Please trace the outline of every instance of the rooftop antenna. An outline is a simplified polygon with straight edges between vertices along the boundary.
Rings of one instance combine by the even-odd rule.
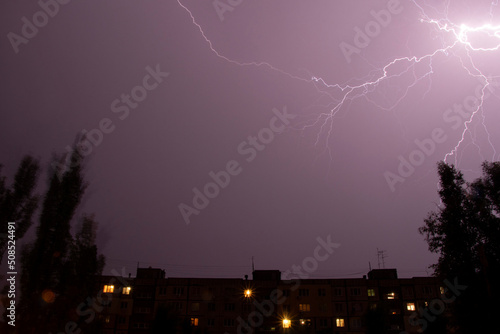
[[[371,267],[371,263],[369,260],[369,271],[373,270],[372,269]]]
[[[385,269],[385,258],[387,257],[386,252],[385,250],[380,250],[377,248],[378,266],[379,269],[381,269],[381,262],[382,264],[382,268]]]
[[[252,272],[255,271],[254,266],[254,258],[252,255]]]

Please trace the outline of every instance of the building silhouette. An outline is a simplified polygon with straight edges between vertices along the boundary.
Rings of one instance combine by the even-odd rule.
[[[373,269],[364,278],[328,279],[283,279],[279,270],[254,270],[251,278],[166,278],[164,270],[153,268],[138,268],[136,277],[100,276],[95,308],[97,318],[102,321],[106,334],[159,333],[207,333],[211,334],[284,333],[365,333],[370,329],[376,328],[381,333],[419,333],[419,329],[435,319],[437,315],[446,314],[447,303],[442,302],[446,290],[443,283],[434,277],[398,278],[396,269]]]

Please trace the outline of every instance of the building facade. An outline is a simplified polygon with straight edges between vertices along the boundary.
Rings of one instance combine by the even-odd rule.
[[[386,333],[419,333],[420,328],[432,319],[432,314],[446,313],[438,307],[446,307],[442,294],[445,290],[440,281],[433,277],[398,278],[396,269],[375,269],[362,278],[340,279],[283,279],[279,270],[254,270],[252,279],[204,278],[167,278],[163,270],[155,268],[138,268],[136,277],[130,278],[107,276],[100,277],[97,292],[96,316],[103,322],[106,334],[165,333],[245,334],[252,333],[366,333],[369,328],[384,328]]]

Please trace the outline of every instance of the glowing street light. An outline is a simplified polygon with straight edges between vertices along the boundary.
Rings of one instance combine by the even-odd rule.
[[[246,289],[244,292],[244,296],[247,298],[251,297],[252,293],[253,292],[249,289]]]
[[[290,328],[291,326],[291,320],[285,318],[282,322],[283,322],[283,328]]]

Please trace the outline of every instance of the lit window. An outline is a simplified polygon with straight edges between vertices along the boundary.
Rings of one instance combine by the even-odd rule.
[[[311,319],[300,319],[299,322],[301,326],[309,326],[307,327],[311,326]]]
[[[105,318],[105,323],[109,323],[110,321],[110,317],[108,314]]]
[[[426,307],[430,305],[429,304],[426,300],[424,303],[424,304]]]
[[[199,320],[198,318],[191,318],[191,326],[196,326],[194,327],[198,326]]]
[[[299,311],[305,312],[309,312],[310,310],[310,304],[299,304]]]
[[[440,291],[441,295],[445,294],[446,291],[444,287],[440,287]]]
[[[374,297],[375,295],[375,290],[373,289],[368,289],[367,292],[369,297]]]
[[[387,299],[395,299],[395,293],[393,292],[387,294]]]
[[[291,326],[291,320],[287,319],[283,319],[283,328],[290,328]]]
[[[345,327],[345,320],[342,318],[337,318],[336,321],[336,327]]]
[[[113,293],[114,291],[114,285],[104,285],[103,292],[106,293]]]
[[[129,295],[131,290],[131,287],[123,287],[122,292],[122,294],[127,295]]]
[[[249,298],[250,296],[251,298],[252,293],[253,292],[249,289],[246,289],[244,293],[245,297]]]
[[[407,310],[410,311],[414,311],[416,310],[415,305],[414,303],[407,303]]]

